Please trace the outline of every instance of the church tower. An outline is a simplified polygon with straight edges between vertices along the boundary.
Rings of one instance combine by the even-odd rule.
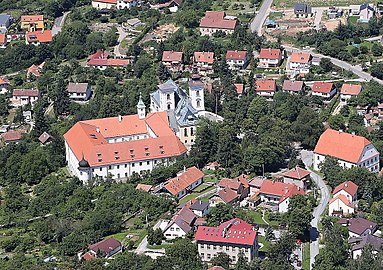
[[[146,115],[145,108],[146,110],[146,107],[143,101],[142,102],[142,97],[140,92],[139,100],[137,106],[137,112],[139,119],[145,119]]]

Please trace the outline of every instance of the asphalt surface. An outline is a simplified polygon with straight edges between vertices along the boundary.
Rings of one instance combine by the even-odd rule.
[[[270,12],[270,8],[272,4],[273,0],[264,0],[257,14],[252,22],[251,21],[250,28],[251,32],[253,33],[257,32],[258,36],[262,36],[262,27],[266,19]]]
[[[63,26],[65,22],[67,16],[70,12],[70,11],[63,13],[63,16],[55,18],[54,24],[52,28],[52,36],[54,36],[58,34]]]
[[[125,55],[121,52],[121,42],[127,37],[128,33],[124,31],[122,27],[120,26],[117,27],[118,35],[118,42],[116,46],[114,48],[114,55],[118,57],[123,56]]]

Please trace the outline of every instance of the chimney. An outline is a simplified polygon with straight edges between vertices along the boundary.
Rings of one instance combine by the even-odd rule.
[[[118,115],[118,119],[120,123],[122,120],[122,116],[120,115]]]
[[[184,166],[184,172],[186,172],[186,166]]]
[[[350,224],[350,222],[348,218],[346,221],[346,226],[349,226]]]
[[[348,185],[349,184],[345,183],[345,187],[348,187]]]
[[[96,127],[96,132],[99,133],[100,133],[100,131],[99,127]]]

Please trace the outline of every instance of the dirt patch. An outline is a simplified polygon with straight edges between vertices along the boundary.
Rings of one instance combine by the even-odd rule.
[[[112,27],[116,27],[120,26],[116,23],[94,23],[96,24],[92,24],[89,28],[94,32],[99,32],[103,33],[108,32]]]
[[[346,24],[346,18],[344,17],[340,18],[334,19],[333,20],[329,20],[325,22],[324,21],[324,25],[328,31],[334,31],[338,26],[340,21],[342,24]]]
[[[145,35],[141,42],[142,43],[153,40],[159,42],[167,40],[170,36],[172,34],[176,32],[179,28],[174,24],[166,24],[160,26],[154,30]]]

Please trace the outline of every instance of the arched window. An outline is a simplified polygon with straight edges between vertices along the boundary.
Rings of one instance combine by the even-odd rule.
[[[167,106],[168,111],[169,110],[171,109],[171,105],[169,103]]]
[[[184,130],[184,136],[187,137],[188,136],[187,129],[186,127]]]
[[[170,94],[167,94],[167,100],[170,100]]]
[[[196,96],[199,97],[200,95],[200,91],[196,91]]]
[[[200,102],[201,104],[200,100],[197,100],[197,108],[201,107],[201,105]]]

